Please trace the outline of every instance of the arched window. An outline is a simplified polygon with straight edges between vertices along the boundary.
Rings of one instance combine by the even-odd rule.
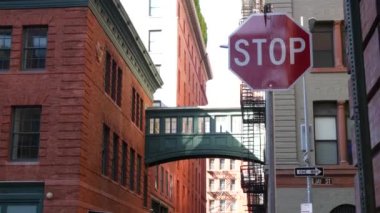
[[[344,204],[339,206],[338,206],[333,209],[330,213],[355,213],[356,209],[355,211],[355,206],[350,204]]]

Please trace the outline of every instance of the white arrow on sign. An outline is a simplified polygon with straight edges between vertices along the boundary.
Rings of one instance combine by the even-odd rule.
[[[324,171],[322,167],[303,167],[299,168],[295,168],[295,176],[323,176]]]

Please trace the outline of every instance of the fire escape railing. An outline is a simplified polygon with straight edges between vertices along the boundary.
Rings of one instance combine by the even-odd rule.
[[[264,137],[265,133],[265,103],[264,92],[254,92],[245,84],[241,84],[240,93],[240,98],[243,126],[243,134],[242,143],[249,152],[252,152],[264,163],[264,153],[265,141]],[[247,211],[250,213],[264,213],[266,208],[265,209],[266,186],[264,170],[264,164],[257,163],[250,161],[244,162],[241,168],[241,186],[244,192],[247,196]]]

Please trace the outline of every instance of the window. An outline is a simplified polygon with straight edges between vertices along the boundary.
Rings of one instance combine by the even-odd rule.
[[[336,103],[332,102],[315,102],[314,105],[314,116],[315,138],[316,160],[316,164],[337,164],[338,162],[337,132],[336,121],[336,117],[337,113],[336,109]]]
[[[218,201],[220,202],[219,208],[221,209],[219,210],[223,212],[226,211],[226,202],[227,201],[223,200]]]
[[[149,134],[159,134],[160,132],[160,119],[158,118],[150,118],[149,125]]]
[[[160,4],[160,0],[150,0],[149,3],[149,16],[155,17],[159,17],[161,14]]]
[[[215,189],[215,180],[213,179],[209,179],[209,189],[210,191],[214,191]]]
[[[230,185],[230,191],[235,191],[236,189],[236,183],[235,179],[232,179]]]
[[[41,69],[45,68],[46,57],[47,43],[47,34],[48,28],[45,26],[40,26],[36,27],[35,26],[31,27],[25,27],[24,30],[23,53],[23,69]]]
[[[112,57],[108,51],[106,53],[106,60],[104,70],[104,83],[105,91],[118,106],[121,106],[121,101],[122,93],[121,95],[122,89],[122,70],[118,66],[116,62]]]
[[[220,179],[219,182],[219,190],[224,191],[225,189],[225,179]]]
[[[242,117],[240,116],[232,116],[232,133],[242,133]]]
[[[113,151],[112,168],[112,179],[116,181],[117,181],[118,173],[118,169],[119,153],[119,137],[118,135],[114,133],[113,136]]]
[[[215,166],[215,160],[216,159],[212,158],[210,159],[209,160],[209,170],[214,170]]]
[[[125,186],[127,182],[126,181],[127,165],[127,154],[128,146],[126,142],[123,142],[122,145],[122,154],[121,171],[121,176],[120,180],[122,185]]]
[[[155,189],[158,190],[159,175],[159,166],[155,166],[155,175],[154,173],[155,177]]]
[[[40,127],[41,111],[41,107],[13,107],[13,120],[12,141],[11,160],[18,161],[33,161],[38,159],[39,144],[40,138]]]
[[[155,67],[158,72],[159,74],[161,70],[161,64],[155,64]]]
[[[215,125],[216,127],[215,131],[216,133],[220,133],[227,132],[228,128],[228,125],[227,116],[215,116]]]
[[[134,149],[130,149],[130,166],[129,181],[130,179],[129,186],[130,190],[134,191],[135,189],[135,151]]]
[[[169,192],[169,178],[168,171],[165,171],[165,192],[168,196]]]
[[[235,200],[231,202],[231,207],[230,205],[231,211],[236,211],[237,210],[236,205],[236,201]]]
[[[193,118],[191,117],[183,117],[182,120],[182,133],[185,134],[189,134],[193,133]]]
[[[144,103],[138,92],[137,92],[135,88],[132,88],[132,99],[131,114],[132,120],[142,131],[143,127],[143,123]]]
[[[316,22],[312,30],[313,50],[313,63],[314,67],[333,67],[335,66],[334,61],[334,50],[333,35],[333,31],[334,23],[331,21],[319,21],[321,22]]]
[[[163,167],[159,167],[161,168],[160,175],[160,185],[161,193],[165,192],[164,191],[164,168]]]
[[[1,195],[0,198],[0,213],[42,213],[43,202],[44,198],[44,185],[40,183],[16,182],[18,183],[7,182],[5,183],[1,183],[0,186]]]
[[[224,170],[225,168],[225,160],[226,159],[222,158],[218,160],[220,160],[219,168],[220,170]]]
[[[215,212],[215,201],[214,200],[210,200],[209,203],[209,212]]]
[[[171,174],[169,177],[169,198],[172,198],[173,192],[173,178]]]
[[[144,190],[143,193],[143,206],[146,207],[147,207],[148,203],[148,175],[146,174],[144,174],[144,181],[143,185],[144,183],[143,190]]]
[[[139,155],[137,155],[137,170],[136,185],[137,185],[136,191],[139,195],[141,192],[141,182],[142,166],[142,157]]]
[[[173,134],[177,133],[177,118],[165,118],[165,133],[168,134]]]
[[[149,33],[149,44],[148,48],[149,52],[158,53],[162,52],[161,51],[161,37],[162,31],[160,30],[150,30]]]
[[[198,133],[210,133],[210,117],[198,117]]]
[[[9,69],[10,63],[10,55],[12,40],[11,33],[12,35],[12,28],[8,27],[1,27],[0,30],[0,71]]]
[[[235,168],[235,160],[231,159],[230,160],[230,170],[234,170]]]
[[[103,126],[103,138],[102,155],[102,173],[103,175],[107,175],[108,173],[108,162],[109,148],[110,130],[108,126],[104,125]]]

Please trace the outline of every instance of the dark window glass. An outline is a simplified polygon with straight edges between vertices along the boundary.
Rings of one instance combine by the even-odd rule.
[[[116,82],[117,78],[116,80],[117,74],[117,66],[115,61],[112,61],[112,67],[111,84],[111,96],[112,100],[115,100],[116,96]]]
[[[40,136],[40,127],[41,107],[15,107],[13,110],[13,126],[12,143],[12,147],[11,160],[24,161],[30,161],[37,160],[38,156]]]
[[[130,172],[129,176],[130,184],[130,190],[134,191],[135,189],[135,151],[134,149],[130,149]]]
[[[334,67],[334,55],[333,32],[333,22],[317,22],[312,30],[313,46],[313,63],[314,67]]]
[[[40,69],[45,68],[46,59],[47,43],[47,34],[48,28],[39,26],[40,27],[36,27],[32,26],[34,27],[25,27],[24,30],[23,53],[23,69]]]
[[[127,151],[128,147],[125,141],[124,143],[123,141],[122,146],[122,154],[121,171],[121,178],[120,180],[122,185],[125,186],[127,182],[126,181],[127,165]]]
[[[0,30],[0,71],[9,69],[10,61],[10,56],[12,39],[11,35],[12,31],[13,30],[9,27],[1,27]]]
[[[143,185],[144,183],[143,191],[144,189],[143,194],[143,203],[144,207],[147,207],[148,203],[148,177],[145,173],[144,176],[144,181]]]
[[[117,82],[117,98],[116,96],[117,101],[116,101],[118,106],[121,106],[122,88],[122,71],[119,67],[118,71]]]
[[[110,131],[109,127],[105,125],[103,125],[103,139],[102,156],[102,173],[103,175],[107,175],[108,173],[108,161],[109,149]]]
[[[110,94],[110,87],[111,71],[111,57],[108,51],[106,54],[105,72],[105,78],[104,76],[105,81],[104,85],[105,87],[105,92],[108,94]]]
[[[132,107],[131,111],[132,111],[131,113],[132,121],[135,122],[135,110],[136,112],[135,106],[136,102],[135,104],[136,96],[136,92],[135,88],[132,88],[132,100],[131,109]]]
[[[136,191],[139,195],[141,192],[141,178],[142,170],[141,172],[142,168],[142,157],[139,155],[137,155],[137,169],[136,173],[137,171],[136,178]]]
[[[112,179],[116,181],[117,181],[118,173],[118,169],[119,153],[119,137],[118,135],[114,133],[113,136],[113,151],[112,168]]]
[[[144,104],[142,99],[140,97],[140,113],[139,118],[140,116],[139,126],[142,131],[143,129],[143,122],[144,118],[143,120],[144,112]]]

